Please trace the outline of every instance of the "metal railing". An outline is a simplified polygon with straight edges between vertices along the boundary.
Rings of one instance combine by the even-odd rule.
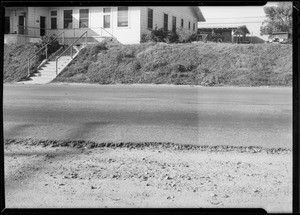
[[[55,41],[63,34],[63,44],[64,42],[64,32],[62,32],[52,40],[42,47],[36,52],[31,56],[28,59],[28,78],[30,75],[30,62],[32,58],[33,58],[40,52],[44,49],[45,49],[45,54],[46,58],[45,59],[49,58],[48,57],[48,45]]]
[[[73,58],[73,53],[72,49],[73,51],[73,46],[77,41],[83,37],[83,35],[86,35],[85,40],[85,44],[87,47],[87,31],[86,31],[79,37],[70,45],[56,58],[56,74],[57,76],[58,68],[58,61],[61,56],[68,50],[71,48],[71,51],[70,56],[72,60]]]
[[[119,42],[117,38],[113,36],[114,35],[109,32],[104,28],[100,27],[101,29],[102,30],[103,30],[107,33],[116,41],[121,44],[121,42]],[[101,35],[104,35],[102,33],[101,31]]]
[[[70,37],[74,37],[85,30],[89,31],[90,33],[88,34],[92,34],[95,36],[105,37],[109,37],[113,38],[116,42],[121,44],[115,36],[108,30],[102,27],[84,28],[69,28],[71,29],[65,28],[57,28],[53,29],[49,28],[31,27],[27,26],[17,25],[18,28],[18,32],[10,33],[8,34],[13,34],[26,36],[30,37],[39,38],[41,37],[39,32],[41,31],[39,30],[43,30],[45,31],[45,35],[49,35],[54,31],[63,31],[65,32],[65,36],[66,38]],[[100,32],[96,32],[96,31],[100,29]],[[22,29],[21,33],[19,30]]]

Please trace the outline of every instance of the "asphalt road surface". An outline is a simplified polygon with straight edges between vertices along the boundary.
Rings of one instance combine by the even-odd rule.
[[[193,86],[139,85],[112,85],[62,84],[32,85],[12,84],[4,84],[3,96],[4,138],[24,138],[66,140],[91,140],[99,142],[171,142],[183,144],[213,145],[262,146],[268,148],[292,148],[292,88],[286,88],[207,87]]]

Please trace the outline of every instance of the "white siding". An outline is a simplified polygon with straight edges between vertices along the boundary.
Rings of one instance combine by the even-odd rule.
[[[24,14],[24,13],[28,14],[27,8],[25,7],[16,7],[12,8],[8,7],[6,8],[5,9],[5,16],[9,16],[10,18],[10,33],[18,33],[18,17]],[[26,14],[25,22],[25,26],[29,25],[28,24],[28,17]]]
[[[40,16],[42,16],[46,17],[46,28],[48,28],[51,26],[47,23],[49,23],[49,18],[48,14],[49,8],[47,7],[28,7],[28,20],[27,24],[28,30],[28,34],[35,37],[40,37],[40,29],[39,31],[40,25]],[[46,33],[47,35],[47,32]]]
[[[140,11],[139,7],[129,7],[128,16],[128,27],[117,27],[117,15],[118,17],[117,7],[111,7],[111,14],[110,12],[111,20],[111,28],[107,29],[103,29],[103,7],[78,7],[74,8],[66,7],[53,7],[49,9],[48,16],[50,16],[50,11],[57,11],[57,30],[51,30],[51,34],[58,34],[62,31],[64,31],[66,37],[75,37],[80,35],[87,30],[89,37],[96,37],[94,38],[105,36],[110,37],[112,34],[119,41],[124,44],[131,44],[140,42]],[[63,11],[71,9],[73,10],[73,29],[63,29]],[[89,9],[89,28],[79,28],[79,9]],[[49,22],[48,26],[50,27],[50,18],[48,20]]]
[[[163,7],[141,7],[141,33],[145,33],[148,32],[147,23],[148,25],[148,8],[153,9],[153,27],[154,29],[157,25],[157,28],[163,28],[164,20],[164,14],[168,14],[168,30],[172,30],[172,17],[175,16],[176,18],[176,28],[180,28],[181,24],[181,19],[185,20],[184,21],[184,29],[188,31],[188,24],[189,20],[191,22],[191,26],[190,31],[193,31],[193,23],[195,23],[196,31],[197,29],[197,19],[190,7],[165,7],[161,6]]]

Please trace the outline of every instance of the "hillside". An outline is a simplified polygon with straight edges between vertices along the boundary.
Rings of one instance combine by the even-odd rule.
[[[147,83],[164,84],[187,85],[203,85],[207,86],[220,85],[243,86],[292,86],[292,45],[284,44],[244,44],[204,43],[200,42],[198,43],[172,44],[160,43],[145,43],[134,45],[122,45],[107,47],[105,43],[94,46],[90,46],[82,50],[72,63],[55,79],[51,82],[75,82],[104,84],[129,83]],[[29,45],[23,47],[19,46],[4,47],[4,82],[18,81],[22,79],[27,72],[26,60],[32,51],[32,47]]]
[[[3,68],[4,66],[3,73],[3,81],[6,82],[13,82],[20,81],[26,78],[28,73],[28,69],[27,62],[28,57],[35,53],[35,45],[31,44],[23,45],[17,45],[11,44],[13,45],[4,45],[4,59]],[[35,67],[39,66],[40,60],[36,58],[32,60],[32,66]]]
[[[107,50],[103,44],[87,48],[82,51],[69,67],[56,78],[53,82],[80,82],[105,84],[128,83],[182,84],[187,85],[215,85],[219,84],[224,85],[253,86],[292,86],[292,46],[279,44],[231,44],[201,43],[177,44],[155,43],[146,43],[148,44],[128,45],[123,45],[112,47]]]

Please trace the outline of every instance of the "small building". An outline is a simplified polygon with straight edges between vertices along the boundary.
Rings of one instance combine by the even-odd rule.
[[[177,28],[184,28],[186,31],[197,32],[197,22],[204,22],[205,20],[199,7],[132,7],[128,6],[112,7],[79,7],[5,7],[5,43],[26,43],[39,41],[42,36],[47,35],[57,35],[63,32],[66,40],[72,41],[86,31],[89,38],[93,38],[94,40],[101,41],[105,38],[114,38],[124,44],[131,44],[140,43],[141,35],[156,27],[168,30],[174,30]]]
[[[208,36],[209,35],[213,35],[217,37],[218,38],[218,42],[222,42],[239,43],[247,42],[249,40],[246,40],[246,35],[250,33],[246,25],[225,24],[202,23],[199,23],[198,26],[198,33],[202,35],[203,35],[204,38]]]

